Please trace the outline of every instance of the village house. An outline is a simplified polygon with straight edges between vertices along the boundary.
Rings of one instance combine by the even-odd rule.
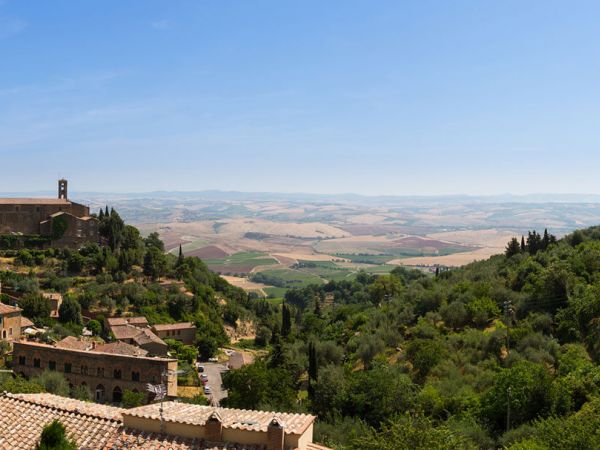
[[[98,220],[90,215],[89,207],[69,200],[67,193],[67,180],[61,179],[58,183],[58,198],[0,198],[0,235],[24,236],[40,236],[48,239],[54,247],[77,247],[86,242],[98,242],[99,237],[98,230]]]
[[[146,449],[195,450],[226,450],[234,448],[248,450],[330,450],[325,447],[312,443],[315,417],[311,415],[219,408],[171,402],[164,402],[162,414],[158,403],[131,409],[125,409],[90,403],[49,394],[0,394],[0,448],[17,448],[25,450],[33,450],[40,438],[43,428],[53,420],[58,420],[66,427],[67,435],[76,441],[77,448],[93,450]]]
[[[21,308],[0,303],[0,335],[1,339],[11,342],[19,339],[21,335],[21,331],[23,326],[22,323]]]
[[[157,324],[151,327],[156,335],[162,339],[172,339],[180,341],[185,344],[192,345],[195,343],[196,335],[196,326],[190,322],[181,322],[183,323],[165,324]]]
[[[43,292],[42,297],[48,300],[50,304],[50,317],[55,318],[59,318],[59,310],[63,300],[62,294],[53,292]]]
[[[120,402],[125,391],[146,392],[146,384],[159,384],[165,375],[167,379],[167,395],[175,398],[177,394],[177,377],[173,373],[177,368],[177,359],[149,357],[145,350],[122,342],[99,345],[95,342],[73,338],[67,338],[54,345],[28,341],[15,341],[13,345],[13,371],[28,378],[38,375],[47,370],[61,372],[72,386],[88,386],[97,402]]]

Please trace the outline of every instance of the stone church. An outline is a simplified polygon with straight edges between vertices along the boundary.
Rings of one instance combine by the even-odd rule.
[[[48,239],[54,247],[77,247],[87,242],[98,242],[98,219],[90,216],[89,207],[69,200],[67,190],[67,180],[61,179],[58,183],[58,198],[0,198],[0,235],[25,236],[40,236]]]

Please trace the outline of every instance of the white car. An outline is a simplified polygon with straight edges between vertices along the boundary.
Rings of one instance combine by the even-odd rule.
[[[200,376],[201,379],[203,380],[207,380],[208,378],[208,376],[204,373],[203,372]]]
[[[217,363],[218,362],[218,358],[214,357],[210,358],[209,357],[208,361],[213,363]]]
[[[204,394],[209,395],[211,394],[211,388],[209,386],[205,386],[204,389]]]

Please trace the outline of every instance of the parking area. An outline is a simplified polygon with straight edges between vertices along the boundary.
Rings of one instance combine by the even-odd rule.
[[[223,364],[205,362],[200,364],[205,367],[203,373],[207,375],[208,379],[207,385],[210,386],[212,392],[211,395],[207,396],[211,402],[216,405],[219,405],[221,400],[227,396],[227,391],[222,386],[222,379],[221,374],[226,371],[226,366]]]

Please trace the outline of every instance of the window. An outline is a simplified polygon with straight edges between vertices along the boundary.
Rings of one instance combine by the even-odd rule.
[[[13,327],[9,328],[9,335],[12,336],[13,334],[13,328],[11,328]]]
[[[135,371],[131,373],[131,377],[132,381],[140,381],[140,373]]]
[[[115,379],[121,379],[121,370],[117,369],[115,369],[113,373]]]
[[[72,369],[72,367],[71,363],[64,363],[64,372],[67,373],[71,373]]]
[[[81,368],[81,374],[83,375],[87,375],[88,373],[88,367],[84,365],[82,365]]]
[[[56,370],[56,362],[54,361],[49,361],[48,366],[49,370],[53,370],[52,371]]]
[[[24,356],[19,356],[19,365],[26,365],[26,357]]]
[[[34,358],[34,364],[33,364],[35,368],[40,368],[41,366],[41,360],[38,358]]]
[[[104,368],[97,368],[97,376],[100,377],[104,377]]]

